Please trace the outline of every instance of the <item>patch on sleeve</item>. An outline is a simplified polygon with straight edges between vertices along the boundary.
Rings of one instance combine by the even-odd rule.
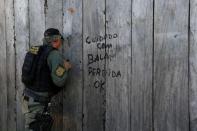
[[[60,66],[58,66],[56,70],[56,74],[58,77],[62,77],[64,75],[65,71],[66,71],[64,67]]]
[[[29,52],[31,52],[33,54],[37,55],[40,47],[36,46],[34,46],[30,48]]]

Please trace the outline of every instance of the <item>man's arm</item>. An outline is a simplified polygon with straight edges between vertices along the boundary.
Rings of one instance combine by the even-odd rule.
[[[54,50],[50,52],[48,57],[47,60],[49,67],[51,70],[51,76],[54,84],[59,87],[63,87],[65,85],[66,79],[68,75],[68,72],[71,67],[70,63],[65,61],[59,51],[55,50]]]

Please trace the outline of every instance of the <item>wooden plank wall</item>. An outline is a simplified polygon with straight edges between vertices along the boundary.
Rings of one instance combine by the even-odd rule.
[[[154,113],[154,129],[160,131],[167,131],[165,130],[174,131],[185,131],[189,130],[189,118],[188,105],[189,107],[188,98],[188,60],[188,36],[189,0],[177,0],[171,1],[155,0],[154,27],[154,81],[153,85],[154,89],[154,93],[153,97],[154,103],[153,107]]]
[[[106,59],[106,68],[105,68],[107,72],[106,79],[106,131],[116,130],[119,131],[130,131],[130,99],[131,79],[131,23],[131,0],[106,0],[106,33],[107,37],[105,43],[106,41],[106,46],[109,46],[109,48],[105,48],[106,52],[110,57],[110,59]]]
[[[197,75],[196,71],[197,67],[197,60],[196,62],[197,54],[196,50],[197,48],[197,24],[196,20],[197,14],[197,9],[196,4],[197,6],[197,1],[195,0],[191,0],[190,3],[190,23],[189,42],[189,70],[189,94],[190,108],[189,110],[191,115],[190,116],[190,127],[191,131],[195,131],[197,128],[197,87],[196,89],[197,81]]]
[[[153,100],[152,102],[153,96],[152,86],[153,76],[153,63],[152,65],[153,59],[153,34],[152,36],[153,30],[153,0],[134,0],[132,4],[132,80],[131,78],[132,82],[131,81],[132,87],[130,92],[131,96],[131,102],[130,100],[131,106],[131,130],[133,131],[137,130],[142,131],[149,131],[153,129],[153,116],[152,112]]]
[[[1,0],[0,9],[0,15],[1,19],[0,24],[0,41],[1,39],[0,46],[1,46],[0,53],[0,71],[0,93],[1,91],[0,98],[0,109],[1,111],[0,116],[1,114],[0,121],[0,127],[2,130],[6,130],[7,128],[7,123],[4,122],[7,121],[7,78],[5,74],[6,74],[6,52],[6,35],[5,30],[6,32],[6,26],[5,7],[5,1],[3,0]],[[6,108],[4,107],[6,104]]]
[[[15,86],[16,82],[16,78],[15,76],[16,70],[15,66],[16,66],[15,54],[14,35],[15,32],[14,27],[14,5],[13,0],[8,0],[6,1],[5,2],[5,7],[7,7],[5,11],[6,17],[6,55],[7,64],[6,69],[8,71],[7,74],[7,113],[7,131],[16,131],[16,103],[15,99],[16,95],[16,90]]]
[[[15,68],[16,68],[16,106],[16,124],[17,130],[25,130],[24,121],[24,117],[21,111],[21,101],[22,91],[24,87],[24,86],[21,81],[21,70],[22,64],[24,60],[25,52],[28,50],[29,46],[29,24],[28,5],[28,1],[26,0],[14,0],[14,13],[15,19],[14,17],[15,25],[14,23],[15,35],[15,47],[16,53],[15,51],[16,56],[15,58],[16,64]]]
[[[21,111],[21,97],[24,86],[21,82],[21,69],[25,54],[29,46],[42,44],[44,30],[51,27],[59,29],[66,39],[61,49],[62,54],[65,58],[70,60],[73,66],[66,84],[65,89],[53,98],[51,111],[55,120],[52,131],[197,131],[197,61],[197,5],[197,0],[107,0],[0,0],[0,131],[24,131],[24,117]]]
[[[105,69],[105,60],[103,59],[99,59],[95,60],[96,57],[102,55],[103,58],[106,50],[99,50],[97,47],[97,42],[99,38],[99,36],[103,37],[105,34],[105,1],[103,0],[84,0],[83,3],[83,67],[84,73],[83,77],[84,81],[83,104],[83,130],[88,131],[105,131],[105,105],[103,104],[105,101],[105,88],[106,90],[105,81],[105,77],[102,76],[100,70],[100,75],[96,75],[96,70],[101,69]],[[101,43],[105,43],[105,41],[100,41]]]
[[[64,55],[65,58],[70,60],[71,64],[72,62],[73,69],[70,73],[71,77],[67,80],[67,84],[65,89],[63,93],[63,131],[82,131],[82,106],[83,96],[82,98],[83,92],[82,93],[83,87],[83,76],[82,69],[83,67],[82,62],[83,56],[82,39],[83,35],[82,30],[82,1],[80,0],[63,0],[63,36],[68,37],[68,41],[63,44],[65,44],[63,49]]]

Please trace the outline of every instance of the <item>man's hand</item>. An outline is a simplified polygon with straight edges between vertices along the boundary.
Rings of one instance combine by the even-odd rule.
[[[71,63],[65,60],[64,62],[64,66],[67,71],[72,68],[72,65],[70,64]]]

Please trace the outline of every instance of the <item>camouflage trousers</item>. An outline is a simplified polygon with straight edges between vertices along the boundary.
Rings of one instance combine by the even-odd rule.
[[[33,130],[29,129],[29,124],[37,119],[35,119],[36,115],[36,114],[41,113],[43,113],[45,108],[46,104],[41,103],[39,102],[35,102],[33,98],[31,97],[30,96],[28,100],[27,101],[23,95],[22,97],[22,113],[24,114],[25,118],[25,131],[31,131]]]

